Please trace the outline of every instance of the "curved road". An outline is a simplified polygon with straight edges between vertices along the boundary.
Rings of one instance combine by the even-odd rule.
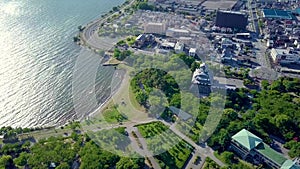
[[[131,6],[135,1],[136,0],[131,0],[127,5],[123,6],[117,11],[106,16],[106,17],[98,19],[85,26],[84,30],[83,31],[80,35],[81,39],[84,43],[86,46],[90,47],[95,50],[105,50],[109,49],[113,46],[115,42],[111,42],[106,39],[102,37],[99,37],[98,32],[99,29],[101,24],[105,23],[107,19],[115,14],[118,14],[120,10],[123,14],[124,13],[124,9]]]

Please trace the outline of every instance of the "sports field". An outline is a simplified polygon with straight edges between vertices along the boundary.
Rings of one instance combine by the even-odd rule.
[[[273,9],[263,9],[263,17],[266,18],[271,18],[286,19],[293,19],[293,15],[288,11]]]

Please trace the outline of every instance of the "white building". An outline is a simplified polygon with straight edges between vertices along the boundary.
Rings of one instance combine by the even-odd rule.
[[[175,52],[175,53],[179,54],[177,53],[182,53],[184,48],[184,44],[179,42],[177,42],[174,48]]]
[[[270,53],[272,58],[274,62],[275,63],[288,64],[295,63],[299,64],[300,62],[300,56],[298,52],[297,51],[293,51],[291,48],[287,49],[278,49],[272,48]]]
[[[189,31],[184,29],[168,28],[166,32],[166,36],[173,37],[188,37],[190,33]]]
[[[189,52],[189,56],[195,57],[196,56],[196,52],[197,52],[196,48],[190,48]]]
[[[272,48],[274,44],[274,41],[273,40],[269,40],[268,38],[267,42],[267,46],[268,48]]]
[[[190,37],[179,37],[179,39],[178,37],[179,41],[187,45],[190,45],[193,41],[194,40]]]
[[[144,26],[144,33],[159,34],[165,35],[166,31],[166,27],[165,23],[158,23],[148,22],[150,23],[145,23]]]

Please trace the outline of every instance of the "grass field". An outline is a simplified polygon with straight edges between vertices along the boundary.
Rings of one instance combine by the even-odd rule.
[[[116,154],[121,155],[136,154],[132,149],[130,145],[130,139],[126,136],[127,134],[125,130],[125,127],[121,127],[117,128],[105,130],[101,130],[96,132],[88,132],[89,137],[96,143],[101,147],[106,150]]]
[[[142,136],[146,139],[148,149],[153,153],[155,158],[158,162],[161,167],[161,168],[172,169],[179,169],[183,167],[190,156],[193,149],[193,147],[183,140],[182,140],[166,126],[161,122],[153,122],[151,123],[144,124],[138,125],[136,126],[140,132]]]
[[[113,106],[108,109],[106,109],[103,113],[104,120],[108,123],[115,123],[122,122],[127,120],[127,118],[125,114],[119,112],[117,108],[117,106]]]

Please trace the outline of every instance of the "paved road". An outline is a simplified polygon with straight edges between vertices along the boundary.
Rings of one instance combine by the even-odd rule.
[[[131,129],[128,129],[134,132],[137,136],[139,138],[137,138],[141,144],[143,148],[144,149],[139,149],[138,153],[145,157],[146,157],[150,160],[151,164],[154,169],[161,169],[161,168],[157,162],[154,158],[153,155],[148,149],[146,141],[142,136],[139,131],[136,127],[131,127]]]
[[[189,161],[185,168],[188,169],[198,169],[202,168],[205,162],[206,155],[205,157],[204,155],[199,153],[200,152],[195,152],[192,157]],[[194,163],[197,157],[200,157],[200,159],[199,163],[194,164],[196,163]]]
[[[258,25],[258,19],[256,10],[257,9],[253,10],[252,5],[253,4],[251,4],[253,0],[249,0],[248,3],[247,3],[250,14],[250,16],[253,18],[251,19],[253,23],[252,23],[254,27],[255,31],[257,34],[258,35],[260,35],[260,29]],[[254,2],[254,6],[256,6],[256,2]]]
[[[123,14],[124,13],[124,9],[132,5],[135,1],[136,0],[131,0],[128,4],[120,8],[119,11],[117,11],[106,16],[106,17],[96,20],[85,26],[85,28],[81,34],[81,37],[85,44],[90,47],[97,50],[106,50],[111,48],[117,41],[112,40],[111,42],[106,40],[102,38],[104,37],[99,37],[98,32],[96,31],[98,31],[101,24],[106,22],[107,19],[115,14],[118,14],[120,10]]]

